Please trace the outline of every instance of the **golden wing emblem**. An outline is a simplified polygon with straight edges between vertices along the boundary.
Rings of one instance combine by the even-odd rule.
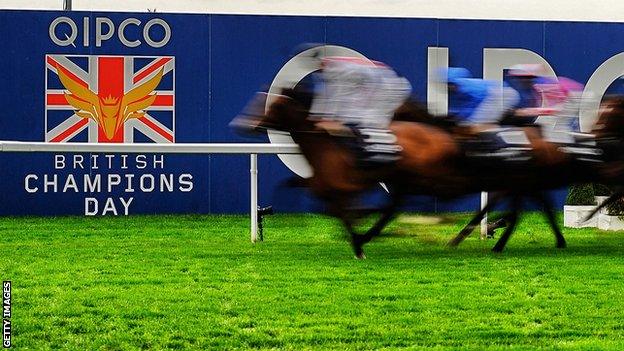
[[[71,94],[64,93],[67,102],[76,109],[75,114],[83,118],[91,118],[98,122],[101,115],[101,108],[98,96],[87,88],[79,84],[68,76],[62,68],[58,67],[57,69],[60,80],[63,85]]]
[[[150,95],[156,88],[159,85],[162,78],[164,69],[161,69],[156,75],[141,85],[136,87],[123,96],[120,109],[124,122],[132,118],[142,118],[145,114],[145,109],[153,104],[157,96],[156,93]]]

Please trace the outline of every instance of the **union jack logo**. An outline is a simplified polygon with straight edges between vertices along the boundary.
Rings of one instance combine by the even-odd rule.
[[[117,142],[131,143],[140,142],[173,143],[175,139],[175,82],[174,57],[113,56],[75,55],[46,55],[45,142],[58,142],[83,141],[104,143]]]

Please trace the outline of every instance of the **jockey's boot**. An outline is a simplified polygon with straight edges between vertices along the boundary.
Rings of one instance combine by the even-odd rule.
[[[475,134],[470,138],[466,140],[464,145],[466,152],[468,156],[484,157],[489,156],[493,156],[493,154],[505,145],[503,141],[499,138],[495,132],[482,131]]]

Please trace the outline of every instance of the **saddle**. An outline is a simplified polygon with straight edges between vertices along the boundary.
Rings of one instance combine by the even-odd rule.
[[[459,143],[468,163],[472,163],[472,165],[486,168],[491,167],[511,167],[518,166],[525,167],[531,165],[533,149],[523,129],[519,127],[503,127],[479,133]],[[617,140],[610,140],[606,138],[596,140],[595,135],[571,132],[567,142],[553,142],[561,152],[565,153],[576,163],[592,166],[616,158],[624,152],[624,145]]]
[[[345,124],[334,121],[319,121],[314,124],[318,129],[322,130],[332,137],[339,143],[347,148],[355,157],[358,168],[372,169],[395,164],[401,156],[402,147],[397,144],[397,138],[389,129],[364,127],[349,123]]]
[[[368,127],[364,128],[353,125],[346,125],[351,130],[353,137],[347,139],[348,146],[353,152],[356,157],[358,167],[366,169],[383,167],[394,164],[401,156],[402,147],[397,144],[397,138],[389,129],[381,128],[372,128]]]
[[[529,141],[524,132],[521,128],[504,127],[500,127],[478,132],[460,132],[457,140],[463,155],[468,163],[474,166],[485,167],[500,167],[502,163],[517,164],[523,164],[530,161],[532,157],[531,153],[532,149]]]
[[[362,167],[371,167],[384,166],[394,163],[401,158],[401,152],[403,148],[397,144],[397,138],[389,129],[381,128],[353,128],[354,133],[361,149],[361,153],[358,159]]]

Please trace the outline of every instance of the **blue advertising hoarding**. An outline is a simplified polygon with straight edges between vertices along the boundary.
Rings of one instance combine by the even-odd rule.
[[[291,57],[292,49],[302,42],[331,44],[350,48],[370,58],[388,63],[412,83],[415,96],[423,101],[427,99],[429,48],[448,48],[449,65],[467,67],[478,77],[484,72],[484,49],[522,49],[546,60],[556,73],[586,83],[603,63],[621,52],[618,38],[624,33],[624,24],[555,22],[289,16],[262,16],[32,11],[0,11],[0,33],[3,92],[0,96],[0,140],[60,142],[147,142],[172,143],[249,142],[229,129],[228,124],[247,102],[254,92],[271,83],[278,72]],[[249,161],[246,155],[168,155],[0,154],[0,215],[62,215],[66,214],[115,215],[150,213],[241,213],[249,210]],[[284,187],[283,182],[294,175],[276,156],[260,156],[260,204],[273,204],[278,211],[303,212],[321,210],[321,205],[303,190]],[[411,208],[428,211],[472,210],[478,206],[478,197],[470,197],[460,201],[445,204],[429,198],[413,200]],[[82,113],[75,113],[78,104],[84,108]],[[267,142],[266,137],[251,142]]]

